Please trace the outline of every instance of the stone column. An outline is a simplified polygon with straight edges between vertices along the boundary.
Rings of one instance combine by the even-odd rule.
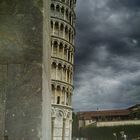
[[[52,43],[51,53],[53,57],[54,51],[54,43]]]
[[[67,57],[66,55],[67,61],[68,61],[69,54],[68,56],[69,50],[67,48],[67,55],[66,53]]]
[[[55,117],[53,115],[52,120],[52,124],[51,129],[52,127],[51,134],[52,132],[51,136],[52,134],[51,140],[54,140],[54,129],[55,121]]]
[[[54,92],[55,98],[54,102],[56,105],[57,101],[57,87],[55,87]]]
[[[65,29],[63,25],[62,36],[62,38],[65,38]]]
[[[71,72],[69,70],[69,81],[68,81],[70,85],[71,83]]]
[[[66,123],[66,118],[63,118],[63,122],[62,135],[62,140],[65,140],[65,135]]]
[[[69,62],[71,62],[71,50],[69,53]]]
[[[64,51],[64,47],[63,45],[62,55],[62,59],[65,59]]]
[[[65,98],[64,103],[66,106],[67,99],[67,95],[65,94],[67,94],[65,90],[64,94],[64,98]]]
[[[55,29],[55,22],[53,22],[53,28],[52,35],[54,35]]]
[[[57,79],[58,71],[58,65],[56,63],[56,69],[55,73],[56,71],[55,76],[56,81],[58,78]]]
[[[69,124],[69,140],[71,140],[72,134],[72,119],[70,119]]]
[[[74,62],[74,57],[72,52],[72,65]]]
[[[63,82],[63,65],[61,68],[61,79]]]
[[[60,55],[59,51],[60,49],[59,50],[59,45],[58,43],[57,50],[57,57],[61,56]]]
[[[67,73],[68,70],[66,68],[66,79],[65,79],[67,83],[67,76],[68,78]]]

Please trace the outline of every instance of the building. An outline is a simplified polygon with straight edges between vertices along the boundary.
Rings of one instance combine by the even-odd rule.
[[[74,47],[75,26],[75,17],[76,19],[75,12],[76,0],[51,0],[51,6],[50,4],[51,14],[51,73],[52,95],[52,140],[71,140],[72,124],[72,110],[71,101],[73,90],[73,73],[74,55],[75,45]]]
[[[49,0],[10,0],[0,0],[0,140],[51,140],[51,92],[50,61],[51,57],[50,52],[50,34],[49,30],[50,20]],[[43,6],[39,2],[43,2]]]
[[[83,127],[91,125],[99,127],[106,126],[110,126],[127,125],[135,125],[140,124],[140,105],[136,105],[134,106],[133,106],[129,108],[125,109],[113,110],[104,110],[98,111],[100,110],[95,111],[83,112],[78,112],[79,127]]]

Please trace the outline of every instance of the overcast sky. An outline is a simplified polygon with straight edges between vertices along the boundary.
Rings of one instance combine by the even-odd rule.
[[[76,43],[75,66],[75,73],[74,84],[75,88],[73,98],[73,106],[76,111],[95,110],[98,108],[101,109],[124,108],[135,104],[140,103],[140,0],[77,0],[77,21],[76,28],[77,32],[76,37]]]

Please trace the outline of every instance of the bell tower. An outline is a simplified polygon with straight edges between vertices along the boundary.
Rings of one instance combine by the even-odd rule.
[[[75,30],[75,21],[76,17],[75,12],[76,0],[51,0],[51,6],[50,4],[51,14],[51,69],[52,99],[52,140],[71,140],[72,124],[72,107],[71,102],[73,91],[73,74],[74,56],[74,52],[75,48],[74,44]]]

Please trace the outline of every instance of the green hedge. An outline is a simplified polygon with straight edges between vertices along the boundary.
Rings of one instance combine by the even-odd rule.
[[[122,140],[121,136],[120,131],[124,131],[125,133],[128,137],[128,139],[126,140],[132,140],[130,139],[140,137],[140,125],[132,125],[128,126],[122,126],[106,127],[93,127],[81,128],[79,131],[79,137],[84,137],[89,139],[90,140],[115,140],[115,136],[113,136],[113,133],[116,133],[117,135],[118,140]]]

